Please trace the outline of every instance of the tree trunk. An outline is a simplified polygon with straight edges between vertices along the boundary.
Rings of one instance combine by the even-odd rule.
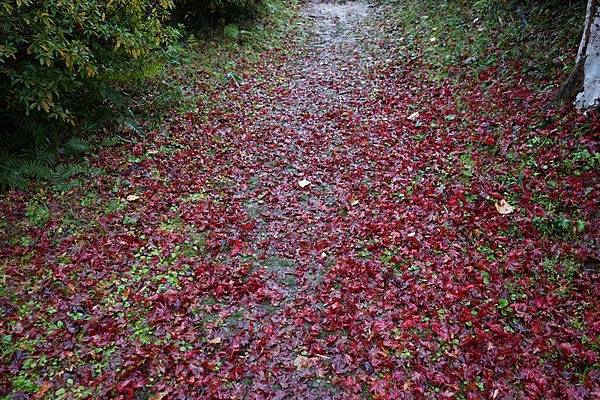
[[[597,107],[600,102],[600,0],[588,0],[587,9],[583,33],[579,47],[575,66],[571,74],[563,84],[555,97],[555,101],[573,102],[576,107],[582,109],[586,109]]]
[[[582,70],[577,73],[583,77],[578,82],[577,93],[574,104],[579,108],[585,109],[600,106],[600,0],[588,0],[587,10],[584,30],[578,52],[576,69]]]

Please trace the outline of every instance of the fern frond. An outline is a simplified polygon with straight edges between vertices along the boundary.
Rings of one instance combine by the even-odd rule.
[[[74,137],[67,141],[64,146],[65,154],[70,155],[75,155],[87,152],[91,150],[92,146],[87,140],[80,138]]]

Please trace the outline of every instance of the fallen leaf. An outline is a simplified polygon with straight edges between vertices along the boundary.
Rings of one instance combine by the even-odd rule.
[[[222,338],[218,337],[214,337],[216,338],[210,339],[207,341],[209,344],[218,344],[222,343]]]
[[[305,188],[307,186],[311,184],[311,182],[305,179],[302,179],[302,180],[298,182],[298,184],[301,188]]]
[[[52,384],[48,382],[46,382],[42,384],[38,390],[32,397],[34,399],[42,399],[45,395],[48,390],[52,387]]]
[[[500,214],[505,215],[511,214],[514,210],[514,207],[509,204],[506,200],[503,199],[498,202],[494,203],[497,210]]]
[[[406,118],[411,121],[416,121],[419,117],[420,116],[419,112],[415,112]]]
[[[294,365],[298,370],[301,369],[308,368],[306,367],[310,366],[312,360],[310,358],[300,355],[298,355],[294,360]]]
[[[243,248],[243,242],[240,240],[233,240],[231,243],[231,255],[234,256],[238,255],[242,250]]]

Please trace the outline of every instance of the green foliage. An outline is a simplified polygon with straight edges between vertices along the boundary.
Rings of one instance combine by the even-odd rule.
[[[95,175],[99,172],[92,169],[83,163],[73,161],[82,154],[93,149],[92,144],[86,140],[78,137],[72,137],[61,147],[62,159],[59,160],[57,151],[53,148],[47,147],[18,153],[6,151],[0,151],[0,189],[5,189],[9,187],[15,187],[23,190],[27,189],[31,180],[45,180],[54,185],[56,189],[65,191],[82,183],[81,179],[73,179],[79,177],[90,177]]]
[[[0,0],[0,76],[1,104],[3,109],[44,120],[52,119],[73,124],[76,119],[74,106],[86,92],[97,91],[110,82],[110,77],[128,70],[153,50],[176,38],[176,32],[162,24],[172,6],[171,0],[104,1],[94,0],[68,1],[46,0],[42,1],[24,0]]]
[[[30,223],[35,226],[42,227],[47,223],[51,216],[51,213],[48,207],[44,204],[37,201],[32,201],[27,205],[26,212],[26,216]]]
[[[0,187],[26,188],[30,179],[61,179],[64,171],[53,171],[63,141],[76,133],[92,132],[107,121],[125,126],[130,120],[127,112],[132,84],[143,82],[149,76],[155,76],[162,65],[157,60],[157,50],[176,39],[179,35],[174,28],[162,24],[168,17],[173,5],[171,0],[102,1],[96,0],[68,1],[0,0]],[[67,157],[89,151],[89,145],[79,138],[71,138],[62,149]]]
[[[573,171],[575,174],[579,174],[584,171],[596,170],[600,170],[600,152],[591,152],[587,149],[583,148],[579,149],[579,148],[574,150],[570,158],[564,159],[564,164],[565,168],[569,171]]]
[[[234,40],[238,40],[240,35],[240,31],[236,24],[229,24],[224,27],[224,35],[227,39]]]
[[[402,43],[410,54],[422,54],[425,60],[435,67],[441,79],[448,75],[449,67],[467,64],[475,74],[490,66],[502,66],[513,60],[521,64],[524,72],[541,81],[546,78],[553,78],[573,67],[576,47],[581,36],[586,2],[582,0],[565,1],[553,0],[540,1],[494,0],[383,0],[394,5],[396,19],[403,29]]]

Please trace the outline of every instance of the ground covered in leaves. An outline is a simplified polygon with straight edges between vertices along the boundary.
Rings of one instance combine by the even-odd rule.
[[[600,250],[598,117],[547,109],[549,94],[538,94],[521,75],[521,65],[486,68],[475,76],[463,72],[470,66],[460,65],[445,78],[431,79],[425,59],[403,53],[402,33],[389,22],[387,7],[349,1],[344,4],[309,3],[303,9],[299,24],[310,33],[302,40],[289,39],[290,51],[265,51],[256,74],[242,74],[208,95],[213,107],[207,119],[195,113],[170,115],[161,127],[135,143],[102,150],[90,160],[105,172],[81,190],[6,193],[0,204],[4,216],[1,253],[0,320],[1,343],[0,394],[8,399],[47,398],[183,399],[200,398],[378,398],[452,398],[475,399],[555,398],[586,399],[600,397]]]

